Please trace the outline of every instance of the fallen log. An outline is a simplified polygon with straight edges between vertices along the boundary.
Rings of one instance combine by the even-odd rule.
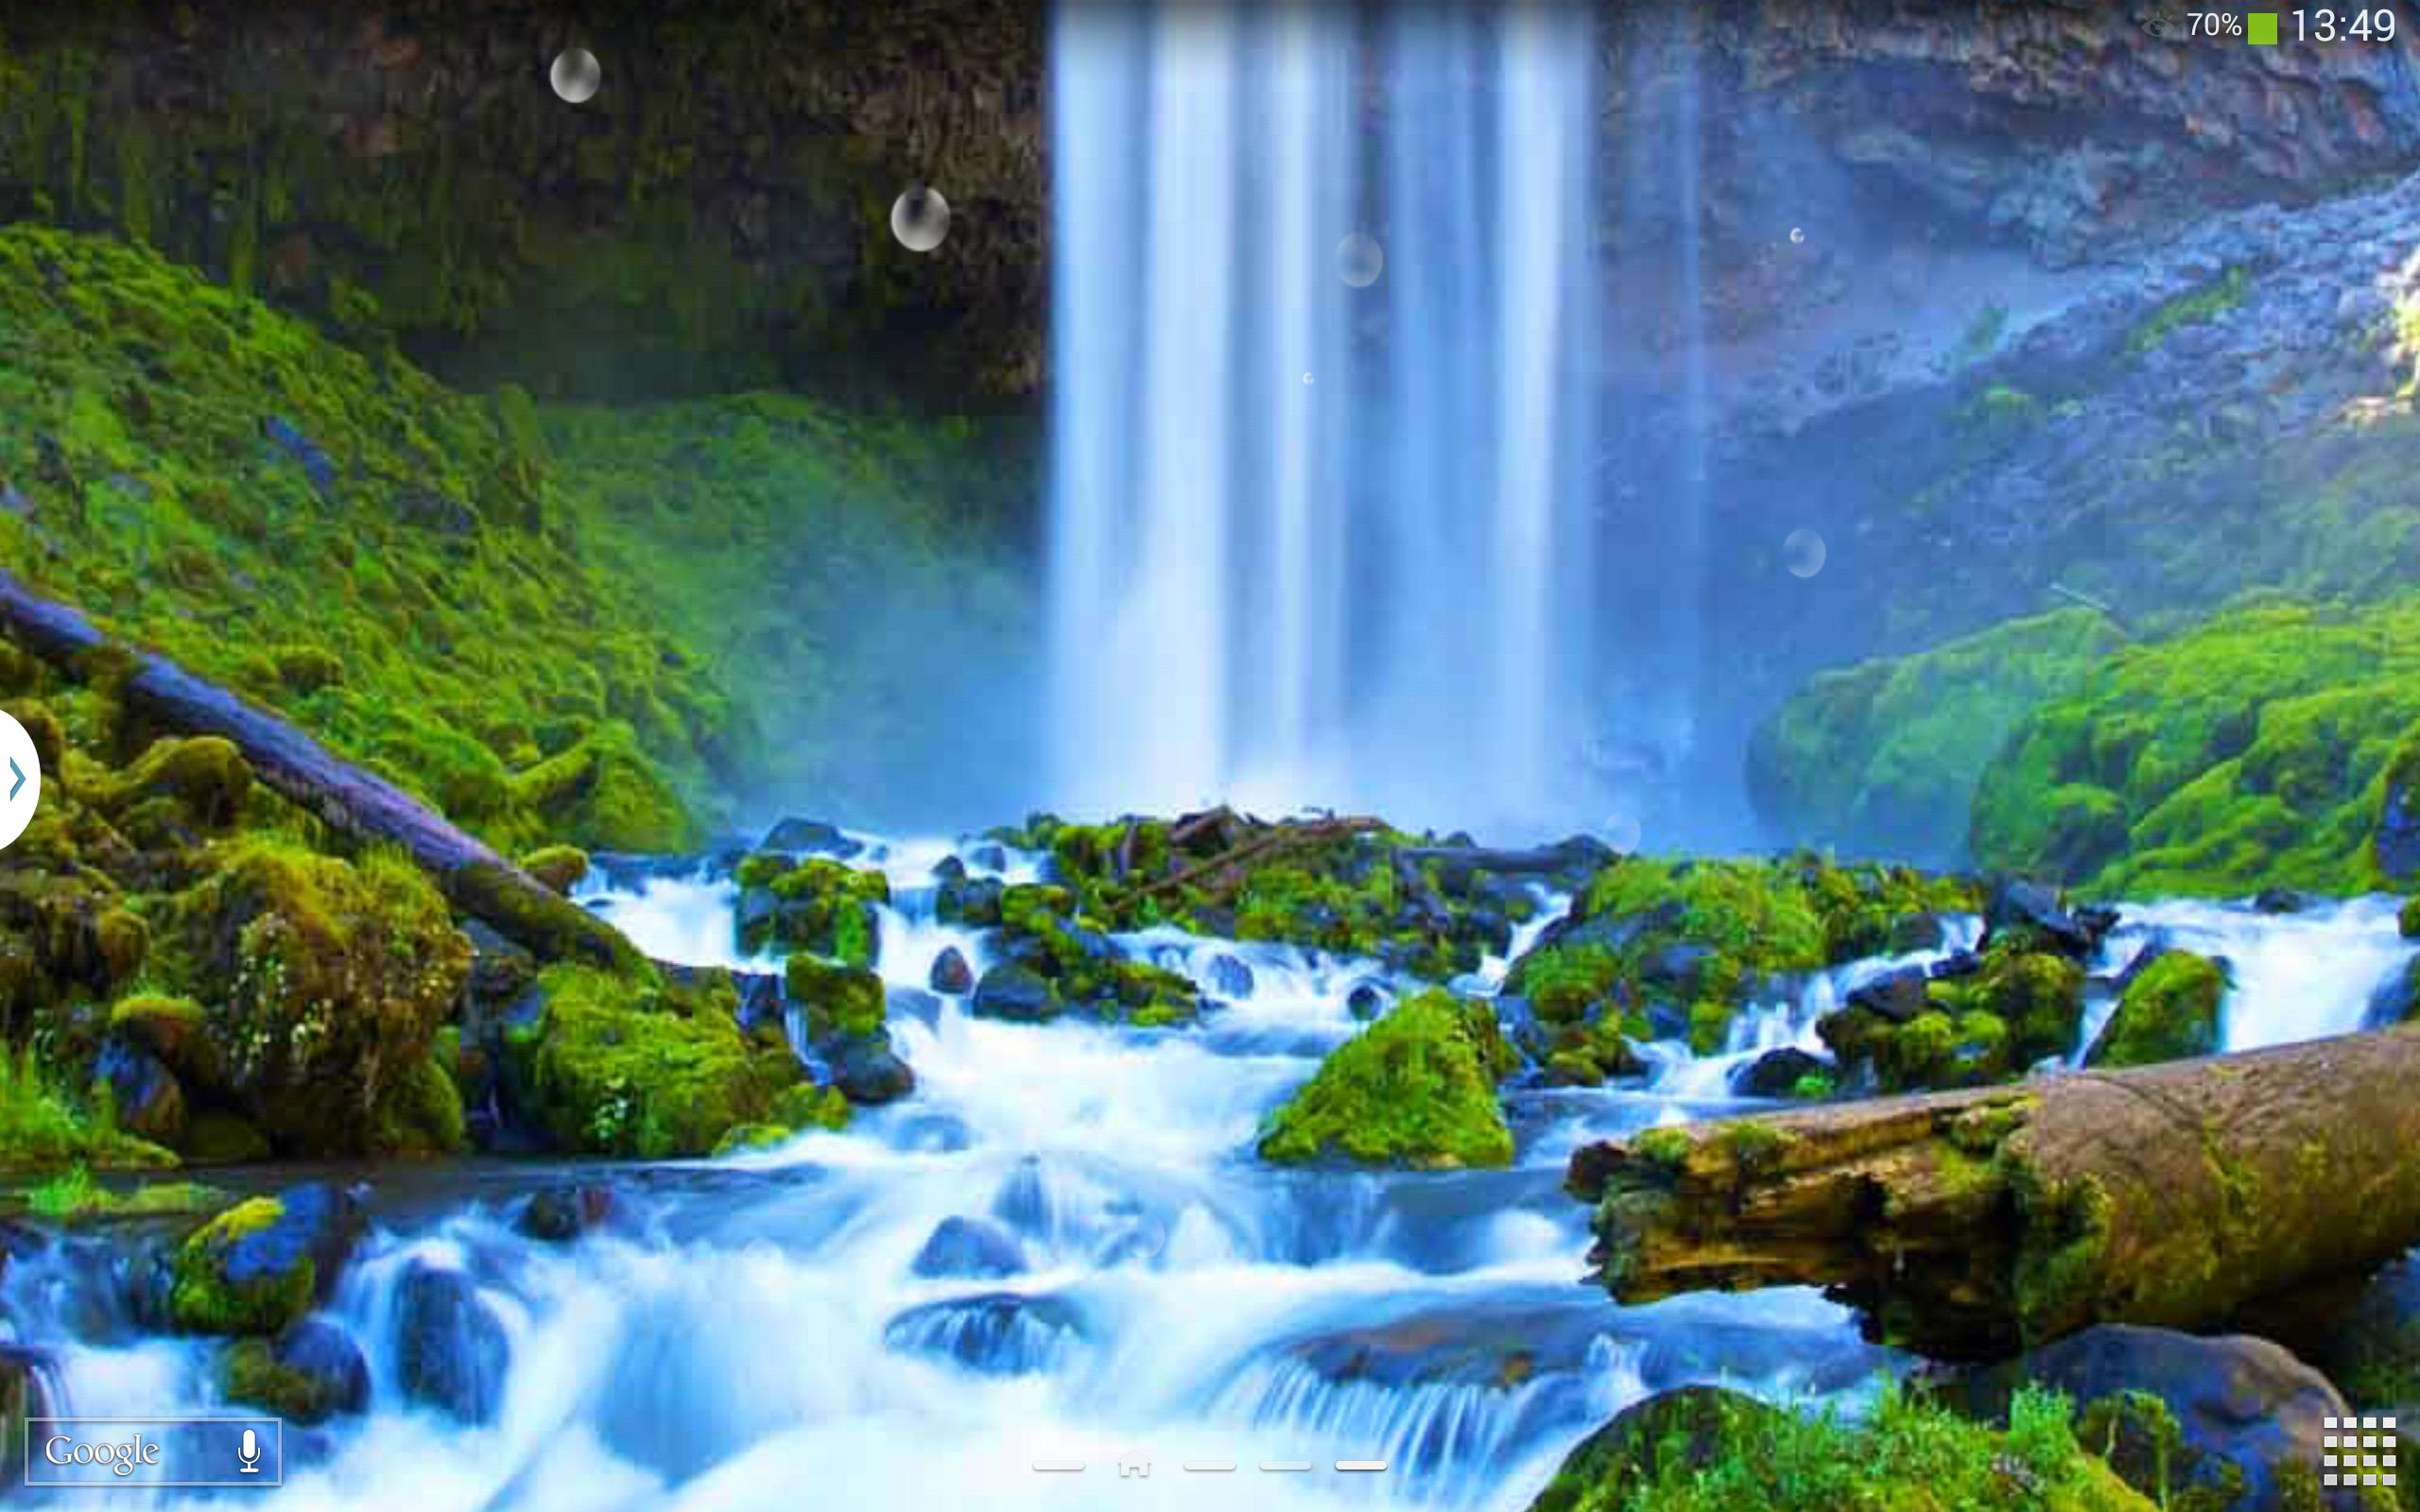
[[[2420,1243],[2420,1026],[2116,1072],[2066,1074],[2011,1087],[1893,1098],[1648,1131],[1579,1149],[1568,1166],[1567,1190],[1597,1206],[1591,1267],[1616,1300],[1641,1303],[1688,1291],[1810,1284],[1859,1311],[1866,1336],[1941,1359],[1993,1358],[2105,1321],[2207,1330],[2256,1303],[2370,1268]]]
[[[334,755],[295,725],[191,674],[163,656],[113,642],[76,610],[30,593],[15,576],[0,570],[0,635],[77,678],[112,677],[125,707],[164,730],[184,734],[220,736],[237,747],[261,782],[355,841],[397,845],[433,876],[455,907],[548,962],[570,959],[625,966],[639,959],[633,947],[611,925],[544,886],[437,812],[387,781]]]

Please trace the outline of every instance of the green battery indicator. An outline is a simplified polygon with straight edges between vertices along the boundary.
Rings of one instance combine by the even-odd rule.
[[[2278,12],[2250,12],[2245,15],[2247,40],[2252,45],[2272,46],[2278,44]]]

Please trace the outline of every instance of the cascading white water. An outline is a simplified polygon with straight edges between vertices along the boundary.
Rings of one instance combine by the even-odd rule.
[[[1107,9],[1069,2],[1059,15],[1053,56],[1055,266],[1051,599],[1057,785],[1076,812],[1166,811],[1227,798],[1273,808],[1353,803],[1412,818],[1524,828],[1590,816],[1570,776],[1582,707],[1590,562],[1579,479],[1590,421],[1580,375],[1590,335],[1591,21],[1579,7],[1422,8],[1391,13],[1365,38],[1346,7]],[[1385,120],[1370,135],[1381,166],[1366,179],[1354,71],[1366,51],[1384,76]],[[1383,275],[1365,287],[1342,276],[1340,244],[1367,223],[1384,249]]]

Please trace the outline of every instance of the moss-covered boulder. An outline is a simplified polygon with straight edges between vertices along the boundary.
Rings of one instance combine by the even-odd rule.
[[[2228,896],[2278,885],[2331,892],[2365,891],[2390,881],[2397,814],[2390,773],[2420,735],[2420,597],[2407,596],[2358,610],[2269,602],[2236,610],[2167,638],[2131,645],[2093,664],[2070,693],[2049,699],[2021,720],[1977,784],[1971,847],[1982,865],[2054,877],[2104,896]]]
[[[542,848],[521,858],[521,868],[543,885],[559,893],[568,894],[586,877],[590,869],[590,857],[586,851],[577,847],[559,845]]]
[[[338,1325],[321,1318],[306,1318],[274,1338],[237,1338],[226,1347],[219,1359],[220,1392],[229,1402],[253,1407],[302,1426],[316,1426],[338,1415],[362,1413],[370,1402],[371,1382],[367,1361],[358,1346]]]
[[[1817,1031],[1844,1069],[1869,1074],[1882,1091],[1893,1091],[1987,1085],[2022,1074],[2045,1059],[2071,1054],[2081,1030],[2084,1001],[2084,972],[2080,963],[2063,954],[2000,943],[1921,983],[1921,995],[1891,990],[1854,993],[1848,1005],[1822,1019]],[[1911,972],[1885,986],[1911,987]]]
[[[887,1024],[888,993],[880,977],[869,968],[796,954],[786,964],[786,985],[789,1000],[800,1009],[809,1047],[830,1065],[835,1083],[851,1102],[873,1105],[891,1102],[908,1094],[915,1086],[912,1072],[893,1051]]]
[[[876,906],[890,902],[890,893],[886,876],[878,870],[855,868],[823,856],[810,856],[795,862],[776,853],[763,852],[745,858],[738,868],[738,928],[742,944],[752,952],[783,948],[806,952],[862,968],[876,960],[879,937]]]
[[[1636,1038],[1685,1036],[1701,1054],[1720,1048],[1738,1007],[1759,994],[1789,989],[1789,978],[1894,948],[1908,925],[1980,906],[1973,884],[1894,867],[1845,866],[1803,853],[1775,859],[1668,860],[1630,857],[1600,870],[1573,909],[1508,971],[1507,991],[1527,998],[1554,1042],[1553,1054],[1602,1064],[1609,1033]]]
[[[1573,1451],[1530,1512],[2152,1512],[2156,1504],[2130,1487],[2079,1441],[2066,1399],[2045,1391],[2021,1394],[2005,1430],[1964,1420],[1945,1409],[1887,1389],[1868,1418],[1852,1423],[1828,1411],[1808,1417],[1718,1387],[1689,1387],[1651,1397],[1626,1410]]]
[[[2113,1067],[2131,1066],[2212,1054],[2220,1047],[2221,1008],[2229,984],[2224,964],[2189,952],[2169,949],[2129,974],[2119,1004],[2088,1052],[2087,1064]]]
[[[1996,626],[1915,654],[1819,674],[1757,728],[1749,746],[1748,791],[1758,812],[1777,832],[1858,852],[1947,862],[1963,855],[1975,784],[2009,730],[2038,703],[2071,691],[2091,665],[2124,641],[2107,615],[2072,609]]]
[[[677,988],[648,974],[627,975],[594,967],[558,964],[543,972],[527,999],[504,1028],[505,1086],[516,1115],[558,1149],[653,1159],[707,1155],[734,1125],[764,1121],[776,1096],[800,1079],[801,1068],[786,1047],[757,1047],[740,1031],[735,1016],[736,999],[726,979],[719,988]]]
[[[1257,1146],[1264,1160],[1291,1164],[1326,1160],[1427,1168],[1502,1167],[1512,1162],[1514,1143],[1497,1100],[1496,1083],[1512,1069],[1516,1058],[1501,1036],[1491,1005],[1434,990],[1408,999],[1329,1054],[1313,1077],[1272,1113]]]
[[[308,1184],[273,1196],[249,1198],[211,1219],[183,1242],[170,1260],[166,1303],[169,1319],[182,1331],[203,1333],[275,1335],[294,1325],[314,1303],[331,1293],[338,1272],[364,1230],[364,1219],[358,1204],[349,1194],[323,1184]]]
[[[355,864],[269,840],[247,841],[211,876],[178,902],[196,997],[205,1007],[207,1040],[223,1063],[218,1085],[193,1089],[199,1063],[171,1061],[191,1090],[201,1090],[257,1125],[281,1147],[297,1153],[340,1153],[374,1150],[381,1122],[375,1115],[427,1052],[469,973],[471,949],[432,884],[403,856],[373,850]]]
[[[2420,939],[2420,894],[2405,901],[2398,914],[2398,925],[2400,934],[2406,938]]]

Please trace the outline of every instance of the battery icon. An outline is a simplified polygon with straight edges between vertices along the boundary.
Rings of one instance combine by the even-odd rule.
[[[2245,15],[2247,40],[2252,45],[2273,46],[2278,44],[2278,12],[2250,12]]]

